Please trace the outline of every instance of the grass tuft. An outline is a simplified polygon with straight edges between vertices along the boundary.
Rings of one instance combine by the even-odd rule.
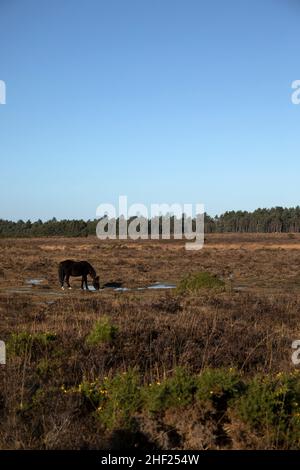
[[[104,317],[97,321],[94,325],[92,329],[86,339],[86,344],[89,346],[96,346],[99,344],[107,342],[108,343],[113,341],[117,335],[118,329],[115,325],[112,324],[110,319],[108,316],[104,316]]]
[[[181,293],[196,292],[203,289],[224,290],[225,288],[225,283],[215,275],[208,272],[201,272],[196,274],[188,275],[182,279],[176,289],[177,293]]]

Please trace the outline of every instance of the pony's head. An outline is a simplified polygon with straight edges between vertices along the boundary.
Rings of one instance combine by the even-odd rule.
[[[95,276],[93,280],[93,287],[96,289],[94,290],[99,290],[100,288],[100,281],[99,276]]]

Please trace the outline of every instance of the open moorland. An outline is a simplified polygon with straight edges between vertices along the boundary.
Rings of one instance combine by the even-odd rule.
[[[300,234],[212,234],[207,235],[204,248],[198,251],[185,251],[184,241],[100,241],[94,237],[66,238],[0,239],[0,339],[6,342],[7,365],[0,365],[0,449],[120,449],[130,447],[141,449],[300,449],[300,381],[297,368],[292,361],[292,342],[300,338]],[[80,279],[71,278],[72,290],[62,291],[59,286],[57,271],[59,262],[65,259],[88,260],[100,275],[101,291],[80,291]]]

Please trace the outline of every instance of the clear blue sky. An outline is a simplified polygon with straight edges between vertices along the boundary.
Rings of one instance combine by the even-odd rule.
[[[277,205],[290,206],[299,204],[300,152],[300,107],[291,103],[291,82],[300,78],[300,2],[296,0],[116,0],[0,0],[0,77],[7,85],[7,105],[0,105],[1,206],[0,217],[9,219],[94,218],[97,205],[103,202],[115,202],[119,195],[127,195],[130,203],[203,203],[211,215],[233,209],[252,209]]]

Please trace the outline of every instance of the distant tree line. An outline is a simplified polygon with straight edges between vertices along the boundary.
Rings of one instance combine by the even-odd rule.
[[[300,232],[300,206],[296,206],[295,208],[290,208],[276,207],[268,209],[264,208],[263,209],[259,208],[252,212],[244,211],[228,211],[220,215],[213,218],[206,215],[205,220],[205,230],[207,233],[214,232],[230,232],[249,233],[253,232],[270,233],[279,232],[277,233]]]
[[[212,217],[205,213],[205,233],[212,233],[237,232],[242,233],[259,232],[263,233],[286,232],[300,232],[300,206],[293,208],[276,207],[269,209],[258,209],[252,212],[244,211],[228,211],[218,216]],[[0,219],[0,237],[32,237],[55,236],[80,237],[85,237],[96,234],[96,227],[99,220],[97,219],[85,221],[83,220],[59,220],[54,218],[44,222],[41,219],[34,222],[20,220],[16,222]],[[172,216],[171,221],[171,234],[173,231],[174,219]],[[149,219],[148,225],[150,231],[151,222]],[[128,223],[133,219],[131,218]]]

